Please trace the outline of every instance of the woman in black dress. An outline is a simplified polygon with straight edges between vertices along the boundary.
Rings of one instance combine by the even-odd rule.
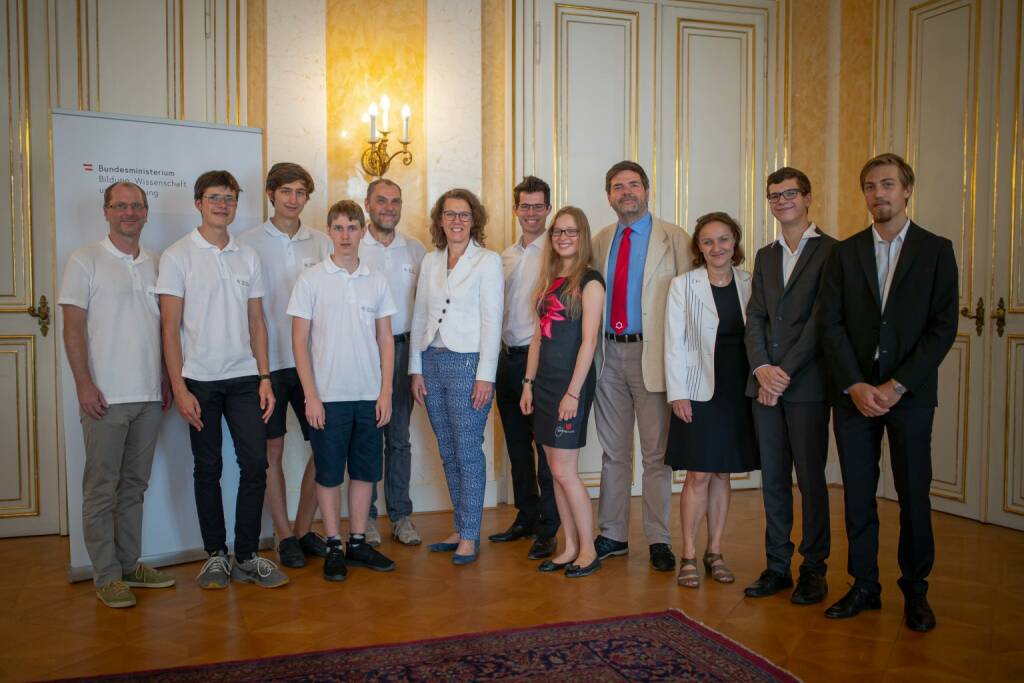
[[[564,552],[538,566],[540,571],[549,572],[563,569],[569,578],[585,577],[601,567],[594,545],[592,504],[589,495],[578,473],[578,450],[585,445],[589,413],[593,399],[596,377],[593,361],[604,304],[604,283],[600,274],[590,266],[592,252],[589,222],[581,209],[565,206],[557,212],[548,231],[543,263],[535,296],[538,321],[530,346],[520,406],[524,414],[533,414],[534,436],[544,448],[553,479],[557,506],[565,536]]]
[[[673,409],[666,450],[666,463],[674,469],[687,471],[680,502],[683,545],[677,582],[682,586],[695,588],[700,585],[696,551],[696,535],[703,518],[707,516],[708,544],[703,559],[704,570],[717,582],[731,583],[736,579],[722,558],[721,543],[729,505],[731,473],[747,472],[759,468],[750,400],[744,395],[750,369],[744,346],[745,310],[750,294],[750,274],[735,267],[743,262],[739,224],[726,213],[716,212],[699,217],[693,231],[694,269],[672,280],[666,311],[666,390]]]

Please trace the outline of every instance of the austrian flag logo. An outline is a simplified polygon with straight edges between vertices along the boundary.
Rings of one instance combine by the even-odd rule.
[[[91,163],[83,163],[82,166],[84,171],[91,172],[93,171],[93,164]]]

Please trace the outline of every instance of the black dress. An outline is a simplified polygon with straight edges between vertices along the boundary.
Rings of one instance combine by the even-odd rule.
[[[735,280],[729,284],[723,287],[711,286],[719,321],[714,352],[714,392],[710,401],[691,401],[693,421],[688,424],[672,414],[667,442],[665,462],[675,470],[721,473],[739,473],[760,469],[753,422],[751,401],[745,395],[749,366],[744,343],[744,323]]]
[[[592,363],[580,393],[577,414],[571,421],[558,421],[558,407],[570,384],[582,340],[582,317],[570,319],[562,301],[565,285],[563,278],[557,278],[545,297],[544,306],[540,316],[541,336],[539,363],[533,391],[534,407],[533,424],[535,437],[541,445],[563,449],[582,448],[586,443],[588,419],[595,392],[596,370]],[[586,271],[581,281],[581,292],[590,281],[597,281],[604,285],[603,277],[593,269]]]

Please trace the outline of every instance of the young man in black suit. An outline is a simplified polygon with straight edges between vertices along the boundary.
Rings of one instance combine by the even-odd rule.
[[[937,369],[954,341],[957,328],[958,274],[952,243],[909,221],[905,208],[915,186],[912,168],[896,154],[881,154],[866,163],[860,174],[861,187],[874,224],[835,246],[824,275],[819,322],[835,408],[834,424],[843,476],[846,528],[849,544],[848,570],[854,579],[853,589],[825,612],[828,618],[850,618],[867,609],[880,609],[880,587],[877,561],[879,524],[876,501],[882,431],[888,434],[893,475],[900,506],[899,585],[905,596],[905,622],[914,631],[929,631],[935,627],[935,617],[926,599],[927,581],[935,556],[930,514],[931,434],[937,398]]]
[[[749,597],[767,597],[793,585],[790,569],[794,546],[790,539],[793,522],[792,471],[795,465],[802,506],[802,538],[799,549],[803,557],[799,580],[790,601],[804,606],[821,602],[827,593],[826,564],[830,549],[829,507],[825,472],[828,450],[828,407],[825,394],[824,367],[815,320],[821,276],[835,239],[823,233],[809,218],[808,211],[812,201],[810,181],[802,171],[785,166],[767,177],[767,197],[773,214],[782,229],[779,239],[758,251],[753,272],[751,298],[748,305],[745,341],[752,374],[746,392],[754,400],[753,409],[762,467],[762,491],[765,508],[767,569],[744,592]]]

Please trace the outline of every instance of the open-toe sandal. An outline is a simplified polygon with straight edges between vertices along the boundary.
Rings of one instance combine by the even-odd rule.
[[[677,578],[677,585],[689,588],[698,588],[701,582],[696,558],[681,558]]]
[[[711,575],[712,579],[717,582],[726,584],[735,582],[735,577],[724,561],[722,554],[718,553],[710,553],[706,552],[703,558],[704,567],[707,573]]]

